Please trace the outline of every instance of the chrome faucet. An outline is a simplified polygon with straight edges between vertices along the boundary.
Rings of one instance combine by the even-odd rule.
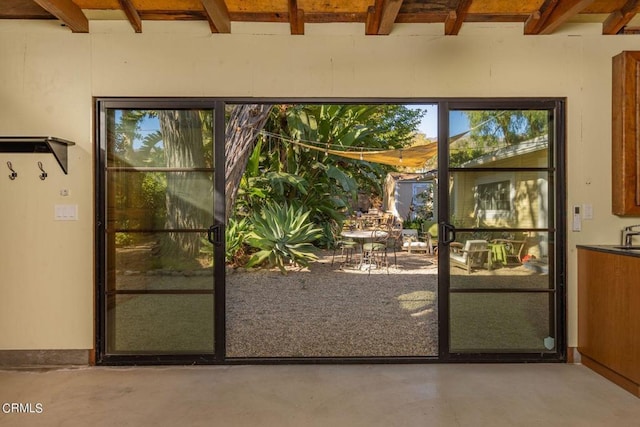
[[[622,231],[622,245],[627,247],[632,246],[633,238],[633,236],[636,236],[640,235],[640,230],[633,230],[636,228],[640,227],[640,225],[632,225],[630,226],[625,227]]]

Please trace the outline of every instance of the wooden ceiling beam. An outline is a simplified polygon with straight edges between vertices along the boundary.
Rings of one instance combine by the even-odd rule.
[[[381,13],[380,24],[377,34],[380,35],[389,35],[391,32],[397,16],[404,0],[384,0]]]
[[[231,33],[230,22],[231,22],[228,9],[224,0],[200,0],[205,10],[212,32],[223,33]]]
[[[618,10],[611,13],[606,19],[603,24],[603,35],[614,35],[619,33],[631,20],[640,10],[640,0],[628,0],[623,7]]]
[[[44,9],[32,1],[25,2],[24,0],[2,0],[2,5],[0,8],[0,19],[53,19],[52,15]]]
[[[537,34],[542,26],[547,20],[557,5],[559,0],[546,0],[543,4],[539,10],[532,13],[526,21],[524,27],[524,35],[533,35]]]
[[[118,0],[121,6],[131,25],[136,33],[142,33],[142,23],[141,18],[137,10],[131,1],[132,0]]]
[[[538,30],[535,34],[547,35],[552,33],[560,26],[594,2],[596,0],[564,0],[561,2],[557,2],[555,6],[548,16],[546,20],[540,25]]]
[[[304,10],[298,8],[297,0],[288,0],[289,18],[290,26],[292,35],[304,35]]]
[[[75,33],[89,33],[89,24],[87,18],[79,7],[70,0],[34,0],[37,4],[61,21]]]
[[[365,30],[366,35],[377,35],[380,28],[384,0],[375,0],[374,6],[369,6],[367,12]]]
[[[445,25],[445,35],[458,35],[461,27],[467,16],[470,5],[471,7],[472,0],[460,0],[456,9],[450,11],[444,23]]]

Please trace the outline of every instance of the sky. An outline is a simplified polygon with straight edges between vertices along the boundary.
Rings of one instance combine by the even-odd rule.
[[[437,138],[438,128],[437,122],[438,118],[438,108],[437,104],[427,104],[425,105],[408,105],[407,107],[414,109],[427,110],[426,114],[422,119],[420,126],[419,125],[420,132],[424,133],[429,138]],[[469,124],[465,114],[461,111],[452,111],[450,114],[450,135],[455,135],[463,132],[469,130]]]
[[[438,125],[437,127],[438,115],[438,104],[427,104],[421,105],[413,104],[406,107],[413,109],[428,110],[423,118],[418,130],[423,133],[429,138],[437,139]],[[450,135],[456,135],[469,129],[469,123],[464,113],[460,111],[452,111],[450,117]],[[140,134],[144,137],[148,134],[159,130],[159,124],[156,117],[147,118],[142,121],[140,130]],[[117,113],[116,120],[119,120],[119,116]]]

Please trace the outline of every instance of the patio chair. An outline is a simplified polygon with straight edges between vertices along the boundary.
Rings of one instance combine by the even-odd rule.
[[[408,253],[417,252],[433,253],[433,246],[429,236],[425,236],[425,239],[419,237],[418,230],[412,229],[402,229],[402,240],[403,238],[402,250],[406,250]]]
[[[436,254],[438,245],[438,223],[434,221],[427,221],[422,223],[421,224],[421,230],[419,234],[419,238],[424,241],[430,241],[432,248],[431,254]]]
[[[346,238],[332,231],[333,235],[334,245],[331,265],[333,266],[335,259],[337,251],[340,250],[340,254],[341,260],[340,268],[344,267],[343,266],[354,262],[356,254],[359,253],[360,247],[359,243],[352,239]]]
[[[389,235],[387,241],[387,246],[392,249],[394,257],[394,264],[397,268],[397,254],[396,252],[398,248],[402,246],[403,240],[401,224],[397,223],[393,223],[388,229]]]
[[[450,244],[450,262],[451,266],[455,266],[466,269],[468,274],[470,274],[473,268],[486,268],[491,270],[492,268],[491,252],[488,247],[488,242],[485,240],[467,240],[464,245],[458,242],[454,242]]]
[[[504,259],[500,260],[506,265],[518,265],[522,264],[522,259],[524,255],[525,244],[525,240],[497,239],[495,239],[490,242],[493,244],[501,245],[501,249],[503,249],[504,255]]]
[[[371,272],[371,268],[375,265],[377,269],[382,263],[386,265],[387,274],[389,274],[389,268],[387,252],[389,239],[390,234],[388,230],[382,229],[374,229],[372,232],[370,241],[363,244],[362,247],[362,259],[363,265],[368,265],[369,276]]]

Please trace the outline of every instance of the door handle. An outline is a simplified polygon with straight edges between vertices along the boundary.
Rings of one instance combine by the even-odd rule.
[[[220,246],[222,243],[222,229],[223,229],[221,224],[217,224],[215,225],[211,225],[208,230],[207,233],[207,237],[210,242],[215,246]]]
[[[439,233],[443,238],[442,242],[445,246],[449,244],[456,240],[456,231],[454,226],[450,224],[445,222],[440,222],[440,229]]]

